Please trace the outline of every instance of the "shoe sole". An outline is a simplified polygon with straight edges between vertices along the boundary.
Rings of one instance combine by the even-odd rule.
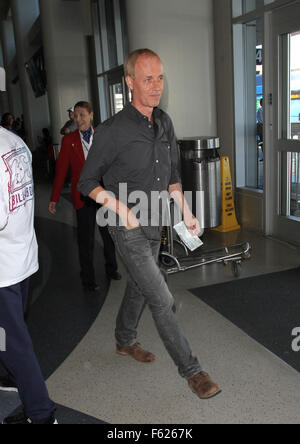
[[[128,353],[124,352],[116,351],[117,354],[121,356],[130,356],[130,357],[138,362],[148,364],[155,362],[155,358],[153,361],[141,361],[135,358],[135,357]]]
[[[59,425],[58,421],[56,420],[55,420],[52,425]],[[0,424],[2,425],[6,425],[6,424],[4,421]]]
[[[16,388],[10,388],[0,387],[0,392],[14,393],[18,393],[18,389]]]
[[[124,352],[116,351],[117,354],[123,356],[131,356],[129,354]]]
[[[198,399],[204,400],[208,400],[213,398],[217,396],[222,393],[222,390],[220,390],[214,394],[210,395],[212,396],[207,397],[203,398],[205,397],[200,397],[197,393],[197,392],[192,389],[192,392],[198,396],[200,398]]]

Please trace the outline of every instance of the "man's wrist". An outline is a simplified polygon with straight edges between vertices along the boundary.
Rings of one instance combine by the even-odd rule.
[[[128,222],[128,219],[130,211],[128,207],[122,203],[120,202],[118,202],[117,205],[117,210],[116,212],[117,214],[120,218],[124,225],[127,226]]]
[[[195,217],[191,211],[189,207],[185,207],[183,210],[183,216],[184,220],[187,219],[194,219]]]

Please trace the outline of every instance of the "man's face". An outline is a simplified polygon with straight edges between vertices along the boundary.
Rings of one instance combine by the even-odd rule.
[[[147,55],[142,55],[137,60],[135,68],[135,77],[127,76],[126,80],[129,87],[133,93],[133,105],[141,110],[149,108],[153,109],[159,105],[163,91],[164,83],[164,71],[162,63],[159,58]]]
[[[8,118],[8,123],[11,127],[14,123],[14,119],[13,115],[9,115]]]

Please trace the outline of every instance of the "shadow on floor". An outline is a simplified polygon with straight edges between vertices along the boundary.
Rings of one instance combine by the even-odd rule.
[[[40,271],[31,278],[30,306],[26,318],[35,349],[45,380],[51,376],[68,357],[87,333],[98,316],[107,296],[110,284],[105,273],[103,250],[98,243],[95,250],[95,267],[97,280],[100,285],[100,291],[96,293],[85,293],[82,288],[79,275],[79,266],[76,236],[76,230],[68,225],[46,219],[36,218],[36,231],[39,247]],[[0,394],[0,417],[4,416],[16,408],[19,402],[18,396],[11,394]],[[74,420],[76,415],[68,410],[60,408],[60,414]]]

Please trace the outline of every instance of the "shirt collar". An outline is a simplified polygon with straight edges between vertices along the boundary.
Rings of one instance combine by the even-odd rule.
[[[93,129],[92,126],[87,130],[85,131],[81,131],[80,130],[81,134],[85,135],[83,134],[92,134]]]
[[[130,103],[129,103],[125,106],[125,110],[129,112],[137,121],[149,121],[148,117],[144,115],[136,108]],[[153,117],[155,120],[155,116],[157,115],[157,112],[158,108],[154,108],[153,113]]]
[[[92,126],[87,130],[85,131],[80,131],[80,135],[82,140],[89,144],[91,143],[91,139],[94,133],[94,130]]]

